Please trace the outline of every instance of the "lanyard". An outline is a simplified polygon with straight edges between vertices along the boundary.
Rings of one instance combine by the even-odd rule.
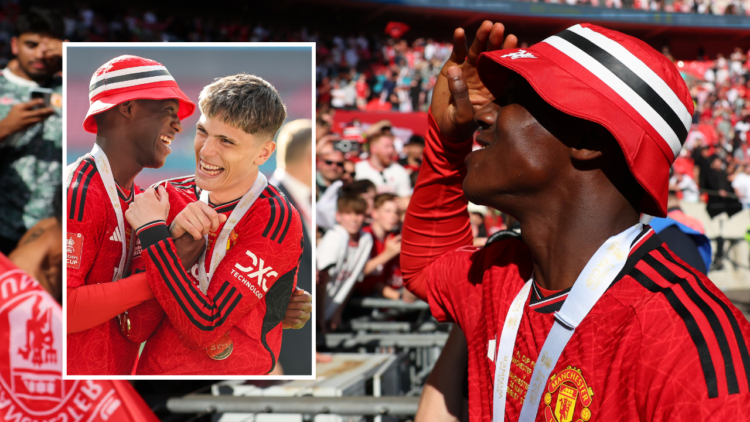
[[[586,265],[574,284],[561,309],[555,313],[555,321],[546,339],[535,365],[518,422],[530,422],[535,420],[540,399],[545,385],[562,352],[578,326],[605,292],[625,265],[632,244],[643,228],[643,224],[638,224],[618,234],[609,238],[595,253]],[[493,408],[493,422],[500,422],[504,420],[507,388],[511,361],[517,333],[533,280],[533,276],[524,285],[511,304],[503,326],[496,359]]]
[[[226,244],[230,234],[236,225],[251,207],[259,196],[268,185],[267,179],[262,173],[258,172],[258,176],[252,186],[242,197],[239,202],[230,215],[217,237],[210,260],[210,270],[206,274],[205,265],[206,256],[208,248],[202,253],[199,262],[199,285],[202,292],[206,294],[213,275],[216,269],[226,254],[227,248],[220,246]],[[201,192],[200,200],[206,204],[209,200],[209,192],[205,190]]]
[[[102,179],[105,189],[115,213],[118,224],[118,228],[120,232],[122,253],[121,252],[120,262],[116,270],[113,281],[117,281],[121,279],[125,271],[126,263],[130,261],[126,241],[124,218],[119,198],[107,156],[97,144],[95,144],[90,154],[92,155],[95,161],[95,165]],[[82,156],[72,166],[68,167],[68,175],[66,184],[69,189],[72,182],[74,171],[86,156]],[[131,236],[132,241],[135,236]]]

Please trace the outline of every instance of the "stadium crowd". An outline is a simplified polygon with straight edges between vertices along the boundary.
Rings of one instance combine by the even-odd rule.
[[[746,0],[542,0],[546,3],[576,5],[622,9],[631,9],[655,12],[685,13],[724,15],[733,15],[750,16],[750,3]],[[539,0],[522,0],[527,1],[539,2]]]

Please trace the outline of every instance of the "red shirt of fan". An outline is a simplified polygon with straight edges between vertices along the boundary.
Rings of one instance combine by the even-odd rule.
[[[648,226],[644,227],[619,275],[575,331],[542,389],[528,392],[535,364],[552,364],[537,358],[554,321],[554,311],[560,309],[569,291],[544,292],[535,285],[526,303],[512,354],[506,396],[505,421],[517,421],[525,398],[534,393],[539,401],[536,422],[590,421],[745,420],[750,412],[750,355],[748,351],[750,324],[742,314],[710,280],[675,256]],[[469,416],[472,421],[492,421],[496,350],[510,305],[532,273],[532,256],[520,238],[503,238],[483,248],[473,247],[466,200],[461,187],[465,173],[464,158],[471,150],[471,140],[458,144],[441,139],[434,120],[430,115],[423,166],[403,224],[402,267],[408,287],[429,301],[431,312],[440,321],[456,321],[463,330],[468,346]]]
[[[303,237],[301,220],[296,210],[274,186],[269,185],[235,226],[226,244],[216,245],[217,234],[226,223],[222,223],[217,233],[210,233],[206,254],[210,257],[215,246],[228,249],[225,256],[215,271],[206,295],[199,290],[197,263],[189,272],[183,271],[165,222],[160,222],[140,228],[138,234],[144,249],[143,258],[149,283],[167,317],[147,342],[139,360],[137,375],[161,374],[182,375],[204,374],[239,375],[260,375],[268,373],[275,367],[281,346],[282,332],[281,322],[285,315],[289,300],[296,285],[298,264],[301,257]],[[201,193],[192,176],[159,183],[166,186],[170,203],[167,225],[190,203],[198,201]],[[224,360],[214,360],[208,356],[206,349],[217,343],[224,335],[228,335],[233,344],[232,354]],[[229,217],[241,199],[210,206]],[[206,274],[210,262],[206,259]]]
[[[355,285],[356,292],[364,296],[372,295],[376,284],[381,283],[394,289],[399,289],[404,286],[400,268],[399,256],[398,255],[377,268],[370,274],[364,277],[363,281]],[[373,241],[373,246],[370,254],[370,258],[374,258],[385,251],[385,240],[393,237],[397,234],[391,233],[387,233],[385,239],[381,240],[377,238],[371,226],[365,226],[362,230],[372,235]]]
[[[131,242],[131,227],[124,221],[125,233],[120,232],[115,212],[105,189],[104,184],[92,157],[88,156],[75,168],[71,184],[67,191],[67,206],[66,259],[67,289],[88,285],[113,282],[122,256],[122,239],[129,246]],[[128,337],[123,334],[117,318],[112,318],[108,322],[82,332],[67,334],[67,375],[130,375],[135,364],[140,344],[155,326],[150,319],[150,312],[144,317],[144,311],[150,300],[128,311],[131,327]],[[135,194],[141,193],[141,189],[134,184],[133,191],[127,191],[117,186],[120,205],[124,215]],[[135,268],[141,267],[141,244],[136,238],[128,270],[122,277],[130,276]]]

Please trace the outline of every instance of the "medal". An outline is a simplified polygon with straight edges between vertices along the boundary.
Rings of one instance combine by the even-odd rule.
[[[128,310],[117,316],[120,326],[121,332],[122,332],[124,336],[129,337],[129,332],[131,327],[131,323],[128,314]]]
[[[233,350],[233,340],[229,337],[228,332],[221,337],[213,344],[206,349],[207,354],[211,359],[218,360],[223,360],[229,357]]]

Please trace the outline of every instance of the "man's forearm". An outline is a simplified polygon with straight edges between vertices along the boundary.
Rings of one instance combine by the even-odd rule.
[[[426,281],[420,274],[430,263],[445,253],[472,244],[472,233],[467,207],[468,202],[463,193],[462,184],[466,171],[464,159],[471,150],[471,139],[460,143],[453,143],[441,138],[437,125],[430,113],[428,130],[425,139],[424,161],[406,215],[402,232],[401,257],[401,267],[406,287],[423,300],[427,300],[427,290]]]
[[[67,333],[74,333],[89,329],[106,322],[127,310],[147,300],[155,298],[148,284],[145,274],[137,274],[115,282],[87,285],[67,289]]]

